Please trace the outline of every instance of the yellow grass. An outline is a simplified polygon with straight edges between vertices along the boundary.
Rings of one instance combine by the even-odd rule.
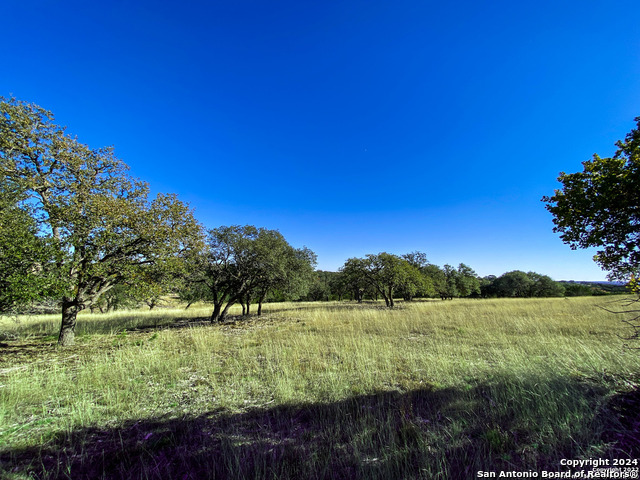
[[[209,307],[154,311],[122,312],[105,315],[84,314],[79,316],[77,346],[69,349],[54,348],[59,319],[54,316],[0,320],[0,330],[15,336],[0,363],[0,444],[17,465],[22,465],[14,452],[47,444],[64,432],[69,435],[81,428],[104,428],[128,422],[202,415],[235,415],[284,407],[325,406],[373,396],[446,393],[447,428],[438,412],[429,412],[438,428],[416,423],[416,450],[438,451],[459,443],[471,465],[482,466],[482,455],[502,458],[506,463],[520,448],[519,461],[527,465],[526,449],[544,442],[566,450],[567,437],[578,436],[573,454],[587,455],[607,448],[600,435],[604,420],[592,428],[594,409],[614,393],[627,390],[638,376],[638,352],[623,349],[621,319],[597,307],[610,299],[586,298],[425,301],[401,303],[392,311],[378,304],[330,303],[266,304],[264,317],[213,326],[205,321],[210,312]],[[373,440],[359,421],[346,428],[363,450],[379,448],[381,440]],[[472,424],[487,451],[464,450]],[[431,459],[421,472],[448,472],[452,465]],[[602,389],[597,395],[584,393],[585,384]],[[521,429],[526,441],[511,437],[510,430]],[[486,408],[490,412],[485,423],[477,419]],[[411,471],[415,459],[401,467]],[[164,328],[181,321],[182,328]],[[546,452],[548,462],[555,456]]]

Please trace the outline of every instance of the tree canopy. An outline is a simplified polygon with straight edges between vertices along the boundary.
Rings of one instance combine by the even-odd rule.
[[[385,252],[377,254],[369,254],[362,258],[352,258],[347,260],[341,269],[346,284],[350,285],[354,293],[355,298],[360,302],[366,289],[372,290],[375,296],[380,295],[384,300],[387,307],[394,308],[394,295],[399,294],[409,301],[417,294],[426,292],[431,288],[431,284],[417,265],[420,260],[413,262],[415,254],[408,254],[409,260],[396,255]]]
[[[161,194],[150,200],[148,184],[129,176],[127,165],[115,156],[112,148],[92,149],[65,133],[65,129],[55,124],[53,114],[36,105],[2,98],[0,102],[0,174],[12,184],[21,188],[29,197],[40,236],[49,239],[56,250],[56,271],[61,282],[62,318],[59,345],[73,344],[77,313],[90,306],[112,287],[124,281],[134,282],[144,266],[173,262],[178,255],[198,239],[199,227],[189,208],[174,195]]]
[[[244,313],[248,315],[251,301],[258,300],[258,315],[267,295],[277,290],[285,290],[288,296],[297,298],[306,294],[312,281],[316,258],[314,253],[306,248],[294,249],[277,230],[270,230],[249,225],[241,226],[220,226],[208,231],[206,246],[202,252],[195,257],[185,297],[191,301],[198,299],[212,302],[214,307],[211,317],[212,322],[223,321],[230,307],[236,303],[242,303]]]
[[[54,294],[57,283],[56,278],[52,270],[55,252],[49,240],[38,236],[38,226],[29,207],[25,202],[26,197],[21,190],[5,181],[0,183],[0,312],[14,312],[21,307],[45,296]]]
[[[525,272],[517,270],[504,273],[501,277],[492,276],[485,277],[481,280],[480,291],[482,297],[518,297],[522,298],[535,297],[556,297],[564,295],[565,289],[562,284],[553,280],[548,276],[533,272]]]
[[[547,203],[546,208],[553,214],[554,232],[561,233],[560,238],[573,249],[592,247],[598,248],[594,259],[604,270],[608,271],[610,279],[628,280],[632,276],[637,276],[640,265],[640,117],[635,117],[637,128],[632,129],[626,136],[625,140],[616,142],[618,149],[612,158],[602,158],[595,154],[591,160],[583,162],[583,171],[570,174],[561,171],[558,181],[562,183],[562,187],[556,190],[553,196],[545,196],[542,200]]]

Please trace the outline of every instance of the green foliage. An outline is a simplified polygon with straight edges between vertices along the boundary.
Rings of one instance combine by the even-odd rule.
[[[498,297],[517,297],[522,298],[529,297],[533,282],[529,276],[524,271],[512,271],[504,274],[497,278],[494,284]]]
[[[357,300],[362,302],[362,297],[367,288],[373,289],[376,294],[382,296],[387,307],[394,308],[394,294],[401,294],[405,299],[410,300],[418,293],[427,291],[430,287],[429,279],[425,277],[418,267],[401,257],[384,252],[377,254],[369,254],[364,258],[352,258],[347,260],[341,270],[346,283],[351,286]]]
[[[248,225],[246,226],[223,226],[209,231],[206,248],[194,258],[192,273],[182,298],[192,301],[199,299],[213,302],[214,308],[211,317],[211,321],[221,321],[233,304],[240,302],[247,310],[252,300],[257,299],[260,306],[270,293],[287,292],[281,295],[288,299],[296,299],[306,294],[312,281],[316,256],[309,248],[296,249],[289,245],[280,232]]]
[[[91,149],[65,133],[65,129],[55,124],[53,114],[36,105],[9,99],[0,99],[0,173],[11,183],[21,187],[29,197],[39,223],[39,233],[55,245],[57,274],[62,284],[63,319],[59,343],[72,344],[77,312],[90,306],[115,285],[125,281],[133,283],[147,265],[174,264],[182,252],[187,251],[199,240],[199,227],[187,205],[179,201],[175,195],[158,195],[154,200],[149,200],[149,189],[146,183],[128,176],[126,164],[114,156],[113,148]]]
[[[289,245],[282,235],[276,230],[259,229],[257,238],[251,247],[255,253],[255,264],[253,268],[252,278],[247,287],[244,296],[246,308],[244,313],[249,314],[249,308],[252,301],[258,301],[258,316],[262,311],[262,304],[266,301],[286,301],[297,300],[306,296],[314,280],[314,267],[316,263],[316,256],[309,248],[296,249]]]
[[[527,275],[533,282],[530,288],[529,297],[562,297],[565,293],[565,289],[562,284],[553,280],[548,276],[536,273],[537,272],[528,272]]]
[[[3,181],[0,185],[0,313],[7,313],[14,312],[20,308],[34,301],[53,294],[57,285],[55,277],[52,273],[52,263],[55,253],[50,242],[46,239],[38,236],[38,228],[36,220],[32,216],[32,212],[28,205],[24,203],[25,197],[16,187],[12,187],[9,183]]]
[[[468,266],[462,263],[460,263],[456,272],[456,286],[460,297],[467,297],[480,294],[480,284],[476,272]]]
[[[547,203],[546,208],[553,214],[554,232],[560,233],[561,239],[573,249],[593,247],[599,248],[594,259],[603,269],[608,271],[610,279],[628,280],[633,275],[637,276],[640,266],[640,129],[635,127],[626,137],[624,141],[616,142],[618,149],[613,158],[604,158],[594,155],[592,160],[583,162],[583,171],[571,174],[561,172],[557,180],[563,184],[551,197],[545,196],[542,200]],[[640,128],[640,117],[635,117],[636,124]]]
[[[314,275],[307,294],[304,300],[311,301],[327,301],[338,298],[340,289],[336,288],[338,284],[335,282],[340,279],[340,274],[337,272],[323,271],[316,271]]]
[[[134,309],[140,306],[140,299],[136,297],[131,288],[124,284],[117,284],[102,295],[89,307],[93,313],[97,311],[104,313],[126,309]]]
[[[431,281],[438,296],[442,299],[451,299],[461,297],[468,297],[480,294],[480,282],[475,271],[465,264],[461,263],[457,269],[448,264],[441,268],[435,265],[427,265],[422,269]]]
[[[345,285],[352,295],[352,299],[362,303],[365,290],[369,287],[369,282],[368,282],[365,274],[366,264],[365,260],[361,258],[349,258],[341,268],[340,271],[342,277]]]
[[[200,301],[210,301],[210,291],[207,285],[201,279],[202,277],[193,271],[192,274],[182,279],[178,283],[176,288],[179,300],[182,302],[187,304],[187,309],[193,304]]]
[[[446,299],[450,299],[461,296],[458,290],[458,278],[457,271],[451,265],[445,264],[442,270],[444,274],[444,280],[443,287],[440,292],[441,298]]]
[[[436,295],[440,296],[440,299],[453,298],[453,295],[449,295],[449,286],[446,275],[445,276],[445,271],[436,265],[432,264],[428,264],[423,267],[422,270],[426,276],[430,279],[433,286],[433,289]]]
[[[483,298],[492,298],[497,297],[497,293],[495,288],[494,283],[497,277],[494,275],[489,275],[479,279],[480,289],[480,296]]]
[[[248,272],[250,265],[248,248],[251,241],[257,234],[257,228],[250,226],[224,226],[208,231],[205,249],[193,258],[192,276],[188,279],[190,296],[203,295],[202,300],[212,301],[214,305],[214,310],[211,317],[212,321],[217,321],[222,319],[230,306],[239,301],[248,281]],[[207,288],[202,289],[201,284]]]
[[[534,297],[559,297],[565,295],[565,289],[562,284],[553,280],[549,277],[535,272],[525,272],[516,270],[508,272],[497,278],[494,276],[484,278],[482,282],[481,291],[483,297],[517,297],[521,298]]]
[[[363,258],[352,258],[347,260],[341,270],[341,274],[344,281],[354,293],[354,297],[360,301],[367,289],[373,289],[376,294],[382,296],[387,306],[393,307],[393,296],[400,296],[408,302],[416,297],[428,297],[439,296],[443,299],[451,299],[455,297],[466,297],[480,294],[480,283],[475,272],[468,266],[461,263],[457,269],[447,264],[442,268],[429,263],[425,254],[421,252],[412,252],[401,257],[384,252],[377,255],[370,254]]]
[[[422,297],[429,296],[433,291],[432,281],[422,273],[420,269],[403,260],[400,269],[401,276],[398,282],[397,294],[407,301],[411,301],[416,297]]]
[[[565,294],[567,297],[582,296],[591,296],[595,294],[595,290],[593,286],[585,284],[572,282],[564,282]]]
[[[408,275],[408,271],[405,267],[408,263],[395,255],[383,252],[376,255],[370,254],[366,256],[364,273],[370,283],[384,299],[387,307],[393,308],[394,302],[393,298],[395,290],[409,281]]]
[[[421,269],[429,265],[429,262],[425,253],[417,251],[402,255],[402,258],[407,261],[411,266]]]
[[[495,280],[494,287],[498,297],[518,297],[522,298],[531,296],[530,293],[533,286],[533,281],[525,272],[519,271],[512,271],[504,274]]]
[[[285,292],[282,300],[295,300],[306,294],[313,279],[316,256],[309,248],[295,249],[289,244],[281,233],[276,230],[271,230],[260,228],[254,241],[250,246],[254,260],[251,269],[251,276],[246,291],[249,299],[256,298],[261,303],[269,293],[278,290]]]
[[[406,300],[411,300],[415,297],[430,297],[435,295],[434,283],[432,279],[428,274],[426,270],[429,265],[426,255],[423,252],[415,251],[401,256],[407,263],[407,268],[410,268],[412,272],[408,277],[409,281],[404,283],[399,290],[399,294]]]

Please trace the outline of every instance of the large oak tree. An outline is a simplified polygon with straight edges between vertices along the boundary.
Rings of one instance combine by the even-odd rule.
[[[56,250],[55,261],[57,272],[62,284],[62,320],[58,344],[73,345],[77,313],[90,306],[116,284],[126,281],[133,284],[144,266],[175,262],[180,253],[198,241],[199,226],[188,207],[173,195],[159,195],[153,199],[149,199],[149,188],[147,184],[128,175],[128,166],[115,156],[112,148],[92,149],[81,143],[56,124],[52,113],[36,105],[0,97],[0,174],[28,194],[39,225],[39,234],[50,239]]]

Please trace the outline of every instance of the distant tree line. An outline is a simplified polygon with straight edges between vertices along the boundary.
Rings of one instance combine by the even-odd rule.
[[[564,286],[565,290],[565,296],[593,296],[616,295],[627,294],[630,292],[630,288],[626,284],[619,282],[597,282],[575,281],[561,281],[560,284]]]
[[[534,272],[512,271],[499,276],[492,275],[483,277],[477,276],[473,269],[462,262],[457,268],[447,265],[440,267],[428,262],[424,253],[414,252],[400,256],[383,253],[347,260],[338,272],[316,271],[307,295],[302,298],[308,301],[351,300],[361,302],[365,299],[376,300],[384,300],[387,306],[393,307],[393,297],[410,301],[415,298],[438,298],[442,299],[465,298],[522,298],[603,295],[629,293],[625,286],[607,283],[554,281],[548,276]]]
[[[565,293],[565,288],[558,282],[553,281],[550,277],[534,272],[525,272],[516,270],[504,274],[499,277],[491,276],[482,278],[481,292],[481,296],[485,298],[498,297],[518,297],[522,298],[537,297],[562,297]]]

